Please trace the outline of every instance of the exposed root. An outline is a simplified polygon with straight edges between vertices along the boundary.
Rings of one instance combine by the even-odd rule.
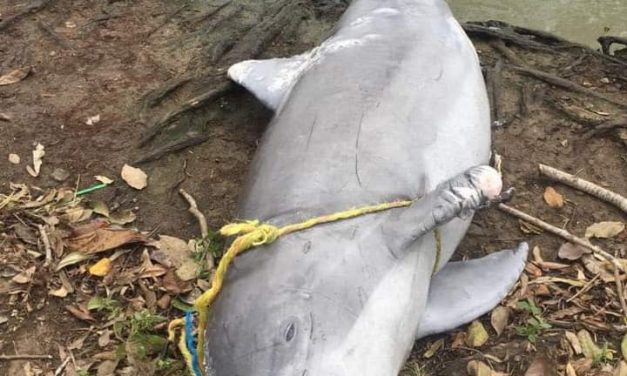
[[[206,218],[203,213],[199,210],[195,199],[188,193],[184,189],[180,189],[179,192],[189,204],[189,208],[188,210],[191,214],[195,216],[199,224],[201,232],[201,236],[203,240],[208,238],[209,232]],[[211,253],[207,253],[207,268],[211,271],[215,266],[215,261],[213,256]]]
[[[39,230],[43,245],[44,245],[45,253],[45,261],[43,266],[46,267],[50,266],[52,262],[52,252],[50,243],[45,227],[42,225],[38,225],[38,230]]]
[[[155,150],[148,153],[134,161],[134,163],[145,163],[157,160],[168,154],[176,152],[182,150],[191,146],[197,145],[206,141],[210,138],[207,134],[193,134],[186,137],[161,146]]]
[[[600,44],[602,48],[602,52],[607,55],[610,55],[610,51],[611,45],[615,43],[627,46],[627,38],[620,37],[614,36],[602,36],[597,39],[597,40]]]
[[[156,136],[163,131],[163,129],[178,119],[181,115],[198,108],[210,101],[232,90],[236,86],[229,81],[224,81],[216,86],[215,88],[188,100],[174,110],[168,113],[159,121],[145,131],[140,141],[140,146],[144,146]],[[141,160],[145,162],[147,160]]]
[[[42,355],[24,354],[8,355],[0,354],[0,361],[27,360],[37,360],[41,359],[45,360],[49,360],[53,359],[53,355]]]
[[[541,174],[553,180],[567,185],[578,190],[585,192],[593,196],[618,207],[624,212],[627,213],[627,198],[593,183],[552,167],[541,164],[539,166],[539,170]]]

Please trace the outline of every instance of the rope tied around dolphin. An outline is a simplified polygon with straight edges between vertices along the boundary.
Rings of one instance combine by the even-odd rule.
[[[191,330],[193,318],[190,310],[184,318],[174,319],[168,326],[168,340],[174,343],[177,329],[180,329],[180,336],[178,346],[185,360],[189,373],[194,376],[204,376],[204,351],[204,336],[208,319],[208,311],[220,292],[229,267],[236,256],[251,248],[272,243],[284,235],[308,229],[321,224],[329,223],[384,211],[396,208],[407,207],[413,204],[414,200],[399,200],[385,203],[355,208],[313,218],[297,223],[279,227],[255,220],[229,224],[222,227],[219,232],[224,236],[237,236],[221,259],[213,276],[211,287],[195,300],[193,307],[197,314],[198,328],[198,337],[197,346],[193,345],[193,334]]]

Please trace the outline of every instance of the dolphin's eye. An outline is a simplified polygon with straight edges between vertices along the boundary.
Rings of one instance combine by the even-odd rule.
[[[284,339],[285,337],[286,342],[288,342],[292,340],[294,338],[296,330],[295,324],[294,322],[290,322],[285,330]]]

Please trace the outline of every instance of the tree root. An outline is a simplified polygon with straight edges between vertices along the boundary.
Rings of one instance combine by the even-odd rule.
[[[176,152],[187,148],[188,147],[200,144],[208,140],[210,136],[206,134],[202,134],[194,133],[184,138],[165,144],[150,152],[146,154],[134,161],[135,164],[145,163],[157,160],[168,154]]]
[[[145,131],[140,141],[140,146],[144,146],[165,129],[169,125],[178,119],[182,115],[194,109],[196,109],[202,106],[208,102],[217,98],[227,93],[235,87],[235,85],[228,81],[224,81],[213,89],[188,100],[174,110],[169,112],[159,121]],[[148,160],[139,160],[142,162],[146,162]]]
[[[610,51],[611,45],[615,43],[627,46],[627,38],[625,38],[614,36],[602,36],[597,39],[597,40],[601,46],[603,54],[608,55],[610,55]]]

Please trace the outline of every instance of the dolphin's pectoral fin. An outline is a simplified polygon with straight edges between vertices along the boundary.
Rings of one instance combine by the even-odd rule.
[[[270,109],[276,110],[279,106],[307,65],[309,54],[306,53],[288,58],[279,58],[263,60],[248,60],[235,64],[229,68],[228,75],[232,80],[243,86],[252,93]]]
[[[432,278],[426,309],[416,334],[417,339],[430,335],[450,330],[469,322],[490,311],[506,296],[517,281],[524,268],[528,252],[528,243],[521,243],[516,250],[507,250],[494,253],[479,259],[460,262],[450,262]]]

